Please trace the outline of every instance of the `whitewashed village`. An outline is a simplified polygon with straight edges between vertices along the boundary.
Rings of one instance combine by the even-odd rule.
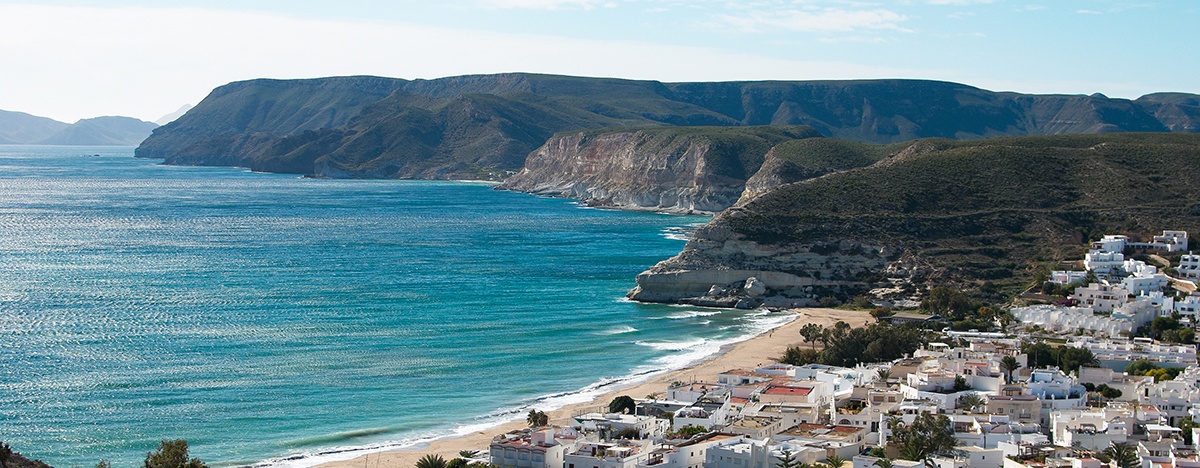
[[[1200,417],[1200,373],[1195,342],[1200,256],[1187,251],[1188,233],[1168,230],[1147,242],[1135,242],[1122,235],[1109,235],[1091,244],[1085,258],[1066,263],[1022,296],[1039,304],[1014,306],[993,318],[990,329],[952,330],[934,315],[905,311],[879,313],[878,321],[896,324],[919,322],[938,336],[904,357],[884,362],[859,362],[851,368],[818,364],[765,363],[757,368],[729,369],[712,379],[674,382],[655,394],[618,397],[607,407],[578,413],[566,424],[549,425],[544,413],[529,411],[530,428],[497,436],[486,453],[477,452],[472,461],[507,468],[798,468],[811,466],[980,468],[1137,466],[1145,468],[1200,467],[1200,432],[1191,427]],[[831,334],[846,332],[806,326],[799,351],[814,353]]]

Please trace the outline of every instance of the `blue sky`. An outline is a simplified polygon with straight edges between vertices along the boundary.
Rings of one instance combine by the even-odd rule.
[[[517,71],[675,81],[912,78],[954,81],[999,91],[1105,95],[1130,98],[1157,91],[1200,92],[1200,67],[1191,33],[1200,22],[1200,1],[1093,1],[928,0],[888,1],[814,0],[679,1],[669,0],[596,0],[254,1],[50,1],[22,3],[0,1],[0,109],[22,111],[66,121],[101,115],[127,115],[151,121],[185,104],[196,104],[214,87],[232,81],[262,77],[291,78],[361,74],[414,78]]]

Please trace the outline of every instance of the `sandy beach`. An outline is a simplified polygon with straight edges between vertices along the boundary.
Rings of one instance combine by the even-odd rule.
[[[651,394],[664,392],[670,382],[695,380],[715,382],[717,374],[730,369],[741,368],[749,369],[771,362],[782,355],[789,345],[804,344],[798,330],[806,324],[814,323],[829,327],[840,319],[857,328],[873,321],[866,311],[850,311],[837,309],[803,308],[791,310],[797,314],[794,320],[771,331],[727,347],[713,357],[696,363],[688,367],[656,376],[642,383],[608,392],[587,403],[571,405],[549,412],[551,425],[567,425],[573,423],[569,418],[581,410],[606,406],[615,397],[621,395],[643,398]],[[495,435],[527,427],[523,419],[460,437],[437,440],[421,447],[368,454],[349,460],[326,463],[318,466],[329,468],[369,467],[408,468],[414,466],[419,459],[427,454],[437,454],[448,460],[458,456],[459,450],[486,450]]]

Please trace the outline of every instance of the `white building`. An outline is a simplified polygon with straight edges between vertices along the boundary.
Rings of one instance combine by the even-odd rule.
[[[1072,447],[1077,445],[1086,449],[1100,451],[1114,443],[1126,443],[1131,429],[1129,423],[1116,412],[1111,412],[1104,408],[1096,409],[1080,409],[1061,411],[1054,411],[1051,415],[1051,431],[1054,444],[1063,447]]]
[[[1174,310],[1182,315],[1189,316],[1195,318],[1200,312],[1200,294],[1194,293],[1181,300],[1175,302]]]
[[[1131,333],[1134,329],[1132,321],[1095,315],[1092,309],[1087,307],[1060,307],[1049,305],[1035,305],[1011,309],[1011,313],[1018,320],[1028,325],[1036,325],[1051,331],[1065,333],[1073,333],[1080,329],[1094,332],[1101,335],[1113,337],[1121,336],[1121,332]]]
[[[1153,237],[1152,241],[1147,247],[1157,250],[1164,250],[1170,252],[1178,252],[1186,250],[1188,246],[1188,233],[1185,231],[1170,231],[1164,230],[1162,235]]]
[[[1085,255],[1084,264],[1086,269],[1094,272],[1098,275],[1106,275],[1122,269],[1125,259],[1124,254],[1119,251],[1114,252],[1110,251],[1091,250]]]
[[[1130,295],[1128,290],[1120,286],[1113,286],[1106,284],[1092,283],[1087,286],[1076,288],[1070,298],[1076,301],[1083,307],[1088,307],[1097,312],[1111,312],[1127,302]]]
[[[1200,279],[1200,256],[1189,251],[1188,253],[1181,256],[1177,272],[1183,277],[1191,279]]]
[[[1150,266],[1135,275],[1128,276],[1122,279],[1121,287],[1130,294],[1137,295],[1146,294],[1150,292],[1160,292],[1169,286],[1169,279],[1165,274],[1157,273],[1143,273],[1156,267]]]
[[[1123,235],[1104,235],[1101,240],[1093,242],[1091,246],[1091,250],[1103,252],[1123,252],[1128,241],[1128,237]]]
[[[589,441],[577,443],[572,449],[568,450],[564,457],[564,465],[559,465],[568,468],[635,468],[649,459],[653,443],[648,440],[633,440],[609,443]]]
[[[1056,270],[1050,273],[1049,282],[1064,285],[1076,283],[1082,283],[1086,280],[1088,272],[1084,271]]]
[[[561,429],[546,428],[525,434],[515,435],[502,435],[495,438],[489,447],[490,462],[503,468],[562,468],[566,451],[573,447],[578,434],[569,428]]]
[[[1095,339],[1086,337],[1079,337],[1067,343],[1068,346],[1091,350],[1098,360],[1105,361],[1132,361],[1142,359],[1158,362],[1172,363],[1193,365],[1197,364],[1196,345],[1175,344],[1144,342],[1141,338],[1137,341]]]

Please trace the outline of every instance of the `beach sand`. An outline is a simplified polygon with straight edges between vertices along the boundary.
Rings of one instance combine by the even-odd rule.
[[[603,394],[591,402],[566,406],[548,413],[552,425],[569,425],[575,422],[569,418],[581,411],[604,407],[616,396],[625,395],[638,399],[657,393],[664,393],[668,384],[674,381],[698,381],[715,382],[717,374],[734,368],[750,369],[773,362],[775,358],[782,356],[789,345],[807,345],[799,334],[799,329],[810,322],[828,327],[841,320],[856,328],[874,321],[867,312],[817,308],[792,309],[798,315],[792,322],[750,339],[725,347],[721,353],[682,369],[656,376],[644,382]],[[425,446],[368,454],[349,460],[326,463],[318,466],[329,468],[373,467],[412,468],[421,457],[429,454],[437,454],[448,460],[457,457],[461,450],[480,450],[486,452],[494,436],[527,427],[526,422],[522,420],[507,423],[497,427],[463,436],[432,441]]]

